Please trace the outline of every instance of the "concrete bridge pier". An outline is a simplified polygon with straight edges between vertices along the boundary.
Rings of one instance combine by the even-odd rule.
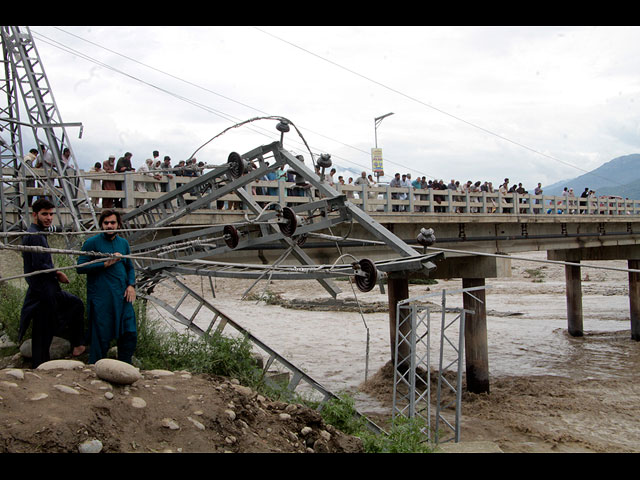
[[[640,273],[634,272],[629,272],[629,291],[630,311],[631,333],[631,337],[633,340],[640,341]],[[636,270],[640,269],[640,260],[636,259],[628,259],[628,268]]]
[[[472,393],[490,393],[486,310],[486,296],[484,288],[468,293],[463,293],[463,308],[474,313],[466,315],[464,336],[465,340],[465,365],[467,390]],[[462,278],[462,285],[463,289],[485,286],[485,278]]]
[[[583,260],[587,261],[616,260],[627,260],[628,269],[640,269],[640,245],[619,245],[617,246],[609,246],[559,250],[548,250],[547,255],[548,259],[573,263],[579,263]],[[580,266],[565,265],[568,329],[572,336],[583,336],[583,319],[581,281],[581,270]],[[628,272],[629,284],[630,326],[632,340],[640,341],[640,274],[635,272]]]
[[[463,308],[474,313],[465,316],[465,329],[464,333],[466,385],[467,391],[474,393],[490,393],[490,386],[486,306],[486,292],[483,288],[470,293],[463,293]],[[446,255],[445,260],[438,262],[436,271],[431,274],[432,278],[441,279],[462,278],[462,289],[482,287],[486,287],[486,278],[492,278],[507,277],[511,275],[511,260],[506,258],[460,255]]]
[[[583,336],[583,317],[582,300],[581,277],[581,267],[573,265],[565,265],[566,294],[567,308],[568,331],[571,336],[578,337]]]

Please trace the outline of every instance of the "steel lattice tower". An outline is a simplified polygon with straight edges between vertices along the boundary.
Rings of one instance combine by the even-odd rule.
[[[0,84],[3,100],[0,104],[0,155],[2,174],[0,185],[0,198],[2,205],[2,232],[25,230],[29,223],[29,207],[27,199],[27,174],[35,179],[55,205],[69,213],[72,230],[83,231],[96,225],[96,215],[83,182],[75,175],[79,170],[65,126],[81,126],[81,124],[67,124],[63,123],[41,60],[36,48],[34,40],[28,27],[1,26],[2,50],[2,78]],[[36,148],[44,146],[51,155],[51,165],[45,165],[45,175],[37,175],[31,167],[22,161],[25,150],[22,135],[22,127],[31,128]],[[63,162],[62,153],[67,147],[71,154],[69,163]],[[57,183],[50,178],[51,173],[58,174]],[[13,221],[9,220],[8,212],[13,212]],[[21,120],[21,111],[26,119]]]

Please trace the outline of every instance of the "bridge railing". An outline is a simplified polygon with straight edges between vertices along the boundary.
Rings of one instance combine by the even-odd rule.
[[[491,192],[459,192],[451,190],[418,189],[391,187],[387,185],[373,187],[348,185],[335,185],[336,190],[345,194],[350,201],[367,212],[396,213],[408,213],[412,212],[454,214],[534,214],[557,215],[591,214],[606,215],[640,215],[640,200],[624,199],[619,197],[603,196],[585,198],[526,194]],[[191,181],[192,177],[175,175],[171,178],[164,175],[159,179],[140,173],[96,173],[80,171],[77,177],[84,179],[89,195],[97,206],[103,206],[102,199],[114,199],[124,208],[134,208],[174,190],[178,187]],[[258,203],[264,204],[272,202],[291,205],[309,202],[319,198],[317,191],[308,185],[303,187],[291,182],[259,180],[249,184],[246,189]],[[219,210],[243,209],[241,199],[232,192],[217,199],[208,207]],[[32,198],[44,195],[44,189],[38,185],[38,180],[28,180],[27,195]],[[120,183],[116,190],[105,189],[104,181]],[[3,182],[9,179],[9,172],[3,172]],[[36,174],[44,175],[44,171],[33,169]],[[9,186],[11,182],[7,181],[4,188],[16,188]],[[196,200],[187,195],[184,200]]]

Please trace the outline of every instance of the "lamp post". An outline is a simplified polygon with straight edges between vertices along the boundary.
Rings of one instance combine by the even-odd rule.
[[[375,118],[374,121],[374,128],[375,146],[376,150],[378,148],[377,141],[377,128],[384,118],[385,118],[394,114],[395,113],[391,112],[384,115]],[[379,171],[376,172],[377,181],[379,184],[380,173]]]
[[[391,112],[374,119],[374,128],[375,144],[376,149],[377,147],[377,128],[383,119],[394,114],[395,113]]]

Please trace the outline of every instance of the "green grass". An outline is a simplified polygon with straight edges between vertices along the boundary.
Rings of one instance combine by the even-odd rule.
[[[426,436],[423,432],[426,427],[423,421],[418,418],[411,419],[403,417],[399,417],[394,420],[388,434],[382,433],[378,434],[371,431],[367,425],[367,420],[356,414],[354,399],[348,395],[344,394],[325,403],[320,411],[325,422],[332,425],[339,430],[350,435],[358,437],[362,440],[365,453],[433,453],[434,447],[427,442]]]
[[[135,354],[138,365],[142,370],[165,369],[174,371],[186,370],[191,372],[236,378],[243,384],[252,388],[270,399],[303,404],[315,409],[319,404],[301,398],[286,388],[266,381],[253,355],[250,342],[245,338],[230,338],[218,333],[208,336],[202,336],[163,329],[159,322],[150,320],[146,311],[146,302],[139,299],[134,304],[138,329],[138,342]],[[345,394],[337,398],[324,403],[320,411],[325,421],[344,433],[361,438],[366,452],[379,453],[424,453],[432,450],[424,443],[421,425],[412,420],[397,420],[388,434],[375,434],[368,428],[366,420],[357,414],[353,399]],[[26,292],[24,282],[4,283],[0,284],[0,321],[2,328],[13,341],[17,342],[20,313]],[[62,285],[63,289],[78,296],[86,303],[86,276],[77,274],[75,269],[66,269],[66,273],[71,283]],[[73,258],[59,255],[55,260],[58,267],[72,265]],[[2,355],[11,355],[16,352],[3,351]],[[26,338],[31,336],[28,330]]]

